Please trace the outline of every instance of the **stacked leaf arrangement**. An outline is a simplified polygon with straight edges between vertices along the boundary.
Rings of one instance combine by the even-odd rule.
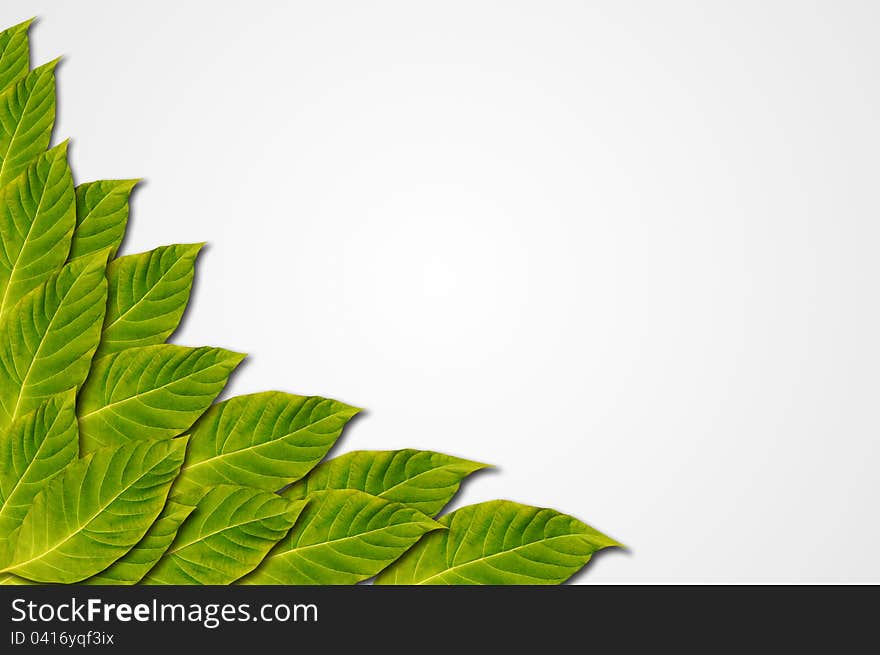
[[[55,119],[55,62],[29,70],[29,21],[0,33],[0,491],[0,583],[167,584],[353,584],[376,577],[376,584],[559,584],[581,569],[596,551],[619,544],[576,519],[552,510],[503,501],[480,502],[436,518],[466,477],[485,465],[428,450],[355,451],[322,462],[358,409],[335,400],[270,391],[213,402],[244,355],[215,347],[188,347],[166,343],[180,321],[190,294],[200,244],[169,245],[139,254],[115,257],[125,230],[134,180],[111,180],[74,185],[64,143],[49,148]]]

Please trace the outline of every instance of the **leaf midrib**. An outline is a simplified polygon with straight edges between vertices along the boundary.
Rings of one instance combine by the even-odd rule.
[[[46,435],[41,443],[34,456],[28,464],[24,471],[12,487],[11,492],[4,497],[0,503],[0,517],[2,517],[6,508],[8,502],[14,495],[18,488],[22,486],[22,482],[26,477],[39,458],[50,439],[50,435],[52,430],[60,419],[61,411],[53,419],[51,424],[46,431]]]
[[[477,558],[464,563],[447,568],[421,581],[414,583],[420,585],[427,584],[432,580],[439,578],[448,573],[468,567],[481,562],[486,562],[494,558],[509,554],[525,548],[539,544],[545,544],[560,539],[583,536],[576,533],[570,533],[572,534],[560,535],[527,543],[487,556]],[[529,576],[538,579],[542,579],[535,576]],[[520,574],[524,576],[529,574]]]
[[[90,221],[100,208],[118,193],[118,188],[112,188],[109,192],[102,196],[95,205],[88,209],[87,213],[77,220],[76,228],[81,229],[83,225]]]
[[[19,249],[15,259],[11,266],[9,279],[4,290],[2,301],[0,301],[0,317],[6,312],[6,302],[16,274],[18,272],[17,267],[28,243],[42,209],[47,191],[48,182],[51,177],[52,172],[57,162],[53,161],[50,165],[46,176],[46,180],[42,187],[40,198],[26,234]]]
[[[10,424],[17,418],[24,392],[28,384],[28,380],[35,364],[51,330],[64,304],[69,296],[88,270],[86,269],[81,272],[73,281],[70,286],[60,299],[58,306],[47,326],[42,339],[40,341],[29,364],[26,372],[19,387],[19,391],[15,406],[10,419]]]
[[[443,465],[421,472],[411,477],[405,479],[382,491],[379,495],[381,497],[399,487],[412,482],[430,474],[446,469],[452,469],[453,469],[460,465],[454,464],[443,464]],[[469,471],[464,477],[465,477],[474,471]],[[451,470],[450,472],[455,473],[455,471]],[[474,470],[480,470],[478,468]],[[461,480],[459,480],[460,485]]]
[[[35,556],[28,560],[20,562],[14,562],[0,571],[0,573],[14,570],[30,563],[38,560],[57,550],[73,538],[81,533],[87,525],[103,512],[136,483],[145,477],[166,460],[171,451],[164,456],[116,494],[107,503],[102,505],[98,511],[91,514],[87,521],[80,523],[75,530],[59,543]]]
[[[183,381],[197,373],[203,372],[220,365],[220,361],[215,361],[206,367],[191,371],[184,376],[170,381],[155,387],[144,392],[131,395],[117,401],[102,405],[94,410],[80,414],[78,419],[81,421],[88,417],[99,413],[112,407],[126,403],[138,398],[142,398],[159,391],[163,390],[172,385]],[[106,357],[112,357],[115,353],[105,356]]]
[[[182,262],[184,258],[180,257],[166,270],[164,270],[158,280],[153,284],[151,284],[147,292],[126,310],[111,322],[104,326],[102,333],[107,334],[111,328],[125,318],[130,313],[146,301],[146,300],[165,278]]]
[[[255,518],[250,518],[239,523],[230,524],[217,530],[204,535],[200,535],[196,538],[192,540],[174,547],[168,550],[166,554],[171,555],[177,553],[185,548],[206,540],[213,536],[227,531],[236,528],[246,525],[282,516],[291,509],[286,507],[283,511]]]
[[[274,556],[271,556],[266,559],[266,563],[277,560],[281,560],[290,555],[294,555],[312,549],[324,547],[331,544],[335,544],[364,537],[410,524],[413,525],[424,525],[426,521],[406,521],[406,522],[387,525],[352,535],[348,535],[335,539],[328,539],[317,543],[304,546],[296,546]],[[439,523],[423,533],[424,534],[442,527]]]
[[[256,444],[234,450],[223,452],[203,460],[194,463],[190,465],[184,465],[181,470],[181,475],[185,471],[191,471],[200,466],[226,458],[236,456],[249,451],[257,451],[263,447],[267,447],[294,437],[299,434],[324,422],[337,417],[345,412],[345,410],[340,410],[319,420],[275,438]]]
[[[2,162],[0,162],[0,179],[1,181],[6,170],[6,165],[8,161],[11,148],[17,137],[25,116],[27,112],[34,95],[34,91],[39,80],[36,80],[33,88],[29,91],[27,100],[21,114],[21,119],[17,121],[16,126],[10,138],[9,143],[3,156]],[[39,77],[42,78],[42,73]],[[9,88],[14,89],[14,86]]]

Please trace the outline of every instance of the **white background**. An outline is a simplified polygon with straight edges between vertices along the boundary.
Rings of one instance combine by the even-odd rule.
[[[338,449],[422,447],[495,463],[500,470],[475,477],[457,502],[503,497],[569,511],[632,547],[597,558],[577,582],[880,582],[878,499],[878,345],[880,84],[877,30],[880,6],[872,2],[390,2],[3,1],[0,18],[6,26],[38,14],[32,33],[36,64],[61,54],[59,138],[73,137],[71,158],[78,180],[144,176],[124,251],[137,252],[170,242],[207,241],[194,298],[178,343],[219,345],[252,353],[226,393],[270,389],[333,396],[368,409]]]

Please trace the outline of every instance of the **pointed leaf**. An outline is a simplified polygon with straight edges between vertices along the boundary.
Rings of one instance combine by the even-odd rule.
[[[55,119],[55,79],[54,70],[57,64],[57,60],[35,69],[0,94],[0,189],[7,184],[48,148]]]
[[[78,456],[78,436],[74,406],[74,391],[69,391],[51,398],[38,406],[36,410],[17,419],[12,425],[9,433],[0,437],[0,462],[4,463],[0,469],[0,542],[7,541],[9,537],[21,524],[38,492],[42,490],[51,479]]]
[[[209,488],[222,483],[240,484],[270,491],[275,491],[302,477],[320,461],[337,440],[345,425],[360,410],[337,401],[319,397],[306,397],[277,392],[265,392],[245,396],[235,397],[211,407],[191,431],[191,447],[176,490],[184,492],[197,487]]]
[[[136,585],[156,564],[173,542],[180,526],[195,508],[169,500],[162,513],[141,541],[122,557],[105,570],[81,583],[87,585]]]
[[[0,94],[14,83],[26,75],[29,69],[29,53],[28,30],[34,19],[30,19],[0,33]]]
[[[463,479],[488,465],[436,452],[407,449],[390,451],[353,451],[320,464],[305,478],[283,493],[288,498],[303,498],[315,491],[326,489],[358,489],[379,497],[405,504],[431,516],[436,516],[457,492]]]
[[[46,398],[80,386],[89,372],[90,361],[98,342],[106,304],[105,260],[101,254],[69,264],[14,306],[0,323],[0,430],[7,426],[19,416],[32,411]]]
[[[75,222],[75,201],[72,176],[67,161],[67,143],[63,143],[40,156],[0,191],[0,233],[2,240],[0,251],[0,316],[4,315],[17,301],[60,269],[67,259]]]
[[[144,579],[144,584],[229,584],[253,570],[275,544],[285,536],[296,521],[306,503],[302,501],[290,502],[274,494],[244,487],[221,485],[208,492],[198,503],[195,511],[180,529],[172,547]]]
[[[72,463],[38,495],[20,530],[13,563],[4,570],[33,581],[68,583],[80,581],[102,571],[122,556],[141,540],[163,509],[169,489],[183,460],[186,438],[173,440],[141,441],[116,448],[102,449]]]
[[[278,544],[256,570],[242,580],[242,584],[273,584],[296,585],[327,584],[354,584],[372,577],[401,556],[427,532],[443,528],[440,524],[415,509],[352,489],[319,491],[309,496],[308,506],[290,534]]]
[[[440,518],[439,522],[450,529],[428,534],[402,558],[377,577],[376,584],[455,584],[459,585],[560,584],[582,568],[595,551],[620,544],[574,518],[552,510],[523,505],[509,501],[496,500],[464,507]]]
[[[231,373],[245,355],[216,348],[193,348],[164,344],[125,350],[96,360],[79,397],[78,409],[81,445],[85,453],[102,446],[124,443],[131,440],[174,437],[187,430],[209,406],[225,385]]]
[[[108,306],[102,338],[96,358],[128,348],[163,343],[178,326],[187,304],[194,276],[194,262],[202,244],[185,244],[161,247],[149,252],[121,257],[111,262],[108,268]]]
[[[110,248],[111,257],[115,256],[124,236],[129,214],[130,194],[140,180],[102,180],[76,186],[76,229],[74,233],[70,254],[70,260]]]

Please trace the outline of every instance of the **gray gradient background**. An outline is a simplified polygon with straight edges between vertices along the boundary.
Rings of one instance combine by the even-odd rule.
[[[73,137],[71,155],[77,179],[144,176],[125,249],[131,253],[171,242],[208,240],[193,306],[176,341],[236,348],[253,354],[227,394],[272,388],[337,397],[370,410],[347,434],[341,449],[429,447],[500,465],[469,484],[458,503],[501,497],[565,509],[632,546],[631,552],[602,555],[577,582],[880,582],[878,498],[878,301],[879,4],[872,2],[155,2],[3,0],[0,19],[7,25],[38,14],[33,36],[36,63],[64,53],[60,74],[61,112],[56,138]]]

